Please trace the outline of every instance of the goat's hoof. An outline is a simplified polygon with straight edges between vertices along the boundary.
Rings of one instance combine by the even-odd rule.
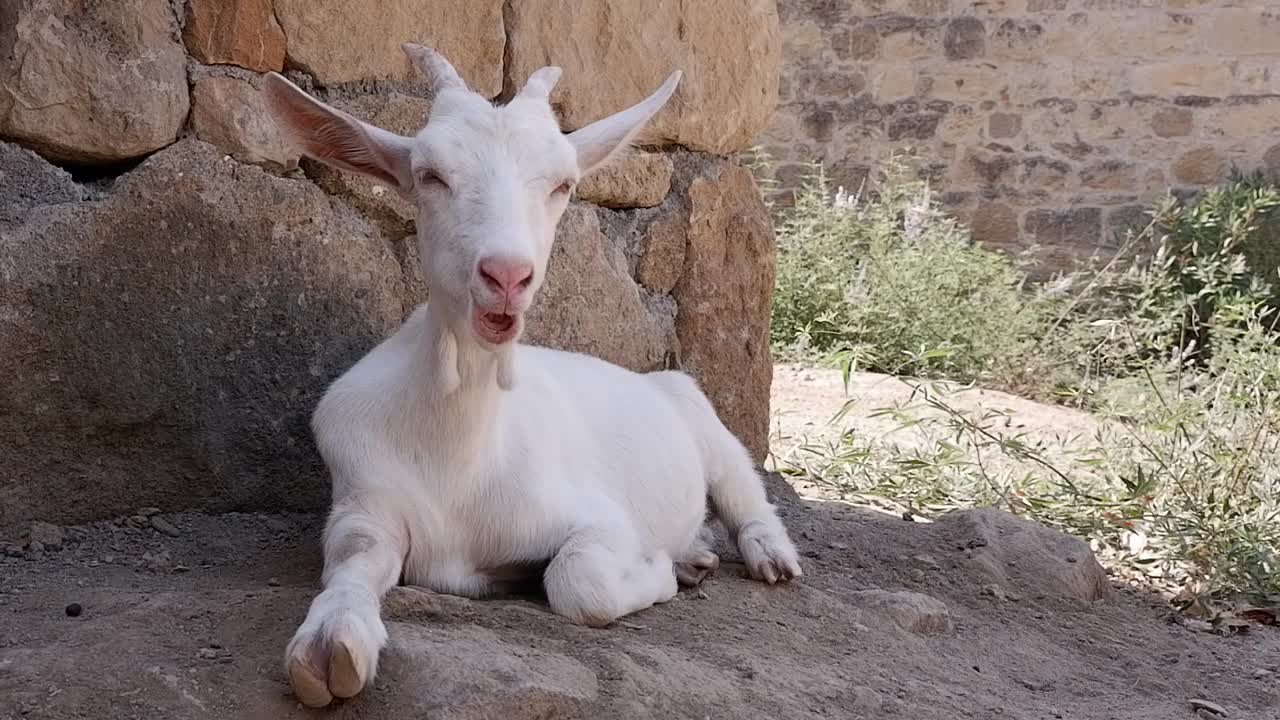
[[[781,535],[761,526],[755,525],[743,530],[739,539],[739,548],[749,572],[753,578],[772,585],[780,581],[785,582],[803,575],[796,550],[783,531]]]
[[[325,707],[331,703],[333,698],[325,680],[302,658],[296,656],[291,658],[288,664],[289,679],[295,695],[302,704],[308,707],[317,708]]]
[[[358,664],[348,643],[340,640],[335,643],[329,664],[329,672],[328,689],[335,696],[341,698],[351,698],[358,694],[363,688],[365,684],[365,679],[360,673]]]
[[[696,556],[673,564],[675,574],[680,585],[688,587],[695,587],[701,584],[705,578],[719,566],[719,558],[716,554],[709,551],[705,551]]]

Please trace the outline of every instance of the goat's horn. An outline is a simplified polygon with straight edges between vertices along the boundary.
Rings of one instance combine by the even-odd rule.
[[[402,49],[416,69],[427,79],[433,94],[449,89],[465,89],[466,85],[453,66],[437,51],[415,43],[402,43]]]
[[[556,66],[546,66],[531,74],[519,94],[520,97],[535,99],[547,99],[561,77],[562,69]]]

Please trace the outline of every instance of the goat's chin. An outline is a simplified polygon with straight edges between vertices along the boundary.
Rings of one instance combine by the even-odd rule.
[[[472,329],[480,343],[484,347],[491,350],[497,350],[517,341],[523,329],[523,314],[509,314],[498,312],[487,312],[477,308],[472,312]]]

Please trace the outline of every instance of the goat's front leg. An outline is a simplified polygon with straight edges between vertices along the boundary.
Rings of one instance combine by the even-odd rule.
[[[602,627],[625,615],[671,600],[677,594],[678,588],[671,556],[664,550],[646,550],[640,546],[628,525],[614,527],[590,526],[574,531],[551,561],[544,576],[545,589],[553,611],[578,623],[594,627]]]
[[[387,633],[380,616],[381,599],[399,578],[407,545],[402,525],[388,516],[375,515],[356,502],[335,507],[325,532],[325,565],[322,592],[313,600],[306,618],[295,634],[286,651],[286,669],[295,694],[302,703],[311,707],[325,707],[336,697],[347,698],[357,695],[373,677],[376,671],[378,655],[387,642]]]

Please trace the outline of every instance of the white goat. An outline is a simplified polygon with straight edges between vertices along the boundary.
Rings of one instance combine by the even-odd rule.
[[[651,96],[627,110],[564,135],[547,100],[561,69],[538,69],[510,102],[498,107],[469,90],[449,62],[432,50],[407,42],[402,48],[435,91],[428,123],[413,139],[365,124],[312,98],[278,74],[267,75],[264,91],[271,112],[303,153],[336,167],[371,176],[416,200],[418,237],[430,298],[401,328],[332,384],[311,421],[320,452],[332,475],[333,505],[324,537],[323,587],[286,651],[286,669],[299,700],[316,707],[357,694],[371,679],[388,636],[380,617],[380,598],[398,581],[474,598],[541,575],[552,611],[596,627],[675,597],[678,582],[694,585],[719,564],[705,529],[708,496],[755,578],[771,583],[801,575],[797,554],[742,444],[726,429],[692,378],[677,372],[634,373],[586,355],[518,345],[524,314],[542,283],[557,224],[578,179],[624,148],[673,93],[681,77],[678,70]]]

